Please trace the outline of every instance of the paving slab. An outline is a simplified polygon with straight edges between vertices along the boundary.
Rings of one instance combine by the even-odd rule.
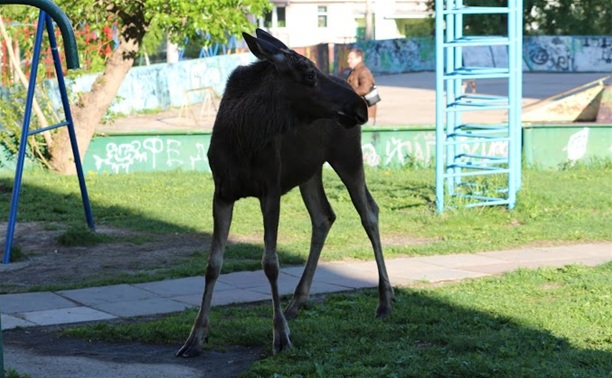
[[[477,272],[489,275],[494,275],[515,270],[520,267],[519,263],[510,261],[505,261],[507,262],[502,262],[495,264],[478,265],[474,265],[467,267],[463,267],[462,270],[473,272]]]
[[[145,290],[161,297],[165,298],[197,294],[201,295],[204,287],[204,276],[192,277],[159,281],[131,285],[139,289]],[[230,289],[230,286],[218,282],[215,287],[215,290],[223,290],[224,286]]]
[[[0,295],[0,308],[4,314],[11,314],[27,312],[37,310],[49,310],[72,307],[77,307],[77,304],[57,294],[50,292],[36,292],[32,293],[10,294]]]
[[[612,260],[612,259],[607,257],[601,256],[597,257],[589,257],[581,261],[580,264],[593,267],[594,266],[600,265],[608,262]]]
[[[387,263],[387,270],[391,278],[407,278],[419,280],[426,279],[426,276],[431,273],[444,271],[450,269],[443,266],[427,262],[422,261],[421,258],[408,258],[406,259],[400,259],[392,263]]]
[[[58,291],[57,293],[62,296],[84,305],[93,306],[98,306],[103,304],[142,300],[156,297],[155,293],[126,284],[122,284],[116,285],[88,288],[82,289]]]
[[[182,311],[190,306],[184,303],[169,299],[156,297],[136,300],[107,303],[99,303],[91,306],[94,308],[118,317],[128,317],[163,314]]]
[[[42,326],[74,323],[81,322],[105,320],[115,319],[116,316],[87,307],[81,306],[82,307],[77,307],[58,309],[38,311],[29,312],[20,314],[27,321]]]
[[[282,269],[279,277],[279,281],[283,290],[283,295],[290,295],[294,293],[304,271],[304,267],[290,267]],[[321,281],[321,277],[317,277],[320,271],[316,270],[310,290],[310,294],[318,294],[335,292],[348,290],[345,286],[340,286],[324,282]],[[258,291],[269,293],[270,291],[269,285],[265,288],[258,288]],[[325,263],[320,265],[325,266]],[[320,267],[319,267],[319,269],[325,269]]]
[[[190,307],[199,307],[201,303],[202,299],[202,293],[198,294],[194,294],[181,296],[172,297],[172,300],[182,303],[183,303]],[[213,296],[213,305],[215,302],[215,296],[217,295],[216,290]]]
[[[204,283],[203,276],[131,285],[127,284],[65,291],[0,295],[0,305],[3,329],[41,325],[62,324],[174,312],[200,305]],[[593,266],[612,261],[612,243],[591,243],[580,245],[530,248],[515,250],[448,255],[387,259],[387,266],[392,286],[408,286],[417,281],[440,282],[482,277],[514,270],[518,268],[536,268],[544,266],[563,266],[571,264],[581,264]],[[320,264],[313,278],[311,294],[337,292],[365,288],[372,288],[378,286],[378,272],[374,261],[350,261],[346,262],[324,262]],[[265,274],[261,271],[239,272],[222,275],[218,280],[213,298],[213,306],[241,303],[270,301],[270,288]],[[303,266],[282,269],[279,276],[279,289],[282,295],[292,295],[303,272]]]
[[[499,258],[474,254],[455,254],[453,255],[446,255],[418,257],[419,262],[451,268],[465,268],[473,266],[489,265],[498,264],[504,261]]]
[[[27,327],[36,325],[36,324],[14,316],[3,314],[1,314],[0,319],[2,327],[2,330],[7,330],[19,327]]]
[[[269,286],[268,281],[263,271],[259,270],[260,271],[252,271],[238,272],[226,274],[220,276],[217,282],[228,284],[236,288],[243,288],[260,287]]]
[[[552,247],[543,247],[539,248],[539,249],[556,253],[562,253],[566,251],[570,252],[575,256],[580,258],[588,256],[603,256],[612,259],[612,245],[608,244],[601,243],[597,244],[592,244],[572,245]]]
[[[376,287],[378,284],[378,276],[376,271],[370,273],[370,270],[364,271],[360,271],[335,263],[331,263],[329,264],[320,264],[313,278],[314,281],[331,285],[337,286],[344,289],[356,289]]]
[[[534,262],[557,261],[563,260],[568,261],[579,261],[582,256],[576,250],[568,249],[523,249],[525,250],[503,251],[487,254],[486,256],[500,259],[508,261],[512,261],[520,263]]]
[[[244,290],[245,289],[236,289],[232,290],[227,290],[222,293],[217,293],[213,294],[212,305],[215,306],[225,305],[237,303],[250,303],[262,301],[270,300],[271,297],[269,293],[267,294],[260,292]],[[199,307],[200,300],[198,300],[197,304]]]

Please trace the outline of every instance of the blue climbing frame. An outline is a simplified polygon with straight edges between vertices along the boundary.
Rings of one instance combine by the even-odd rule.
[[[31,5],[41,9],[39,16],[34,45],[34,51],[26,100],[22,132],[17,160],[16,172],[14,181],[3,261],[4,265],[10,263],[11,250],[17,215],[17,211],[21,186],[28,137],[42,132],[51,130],[59,127],[66,126],[68,131],[77,173],[87,224],[90,229],[95,230],[94,222],[82,168],[72,116],[68,99],[66,87],[56,40],[54,32],[54,19],[62,32],[67,61],[67,67],[73,69],[79,67],[77,50],[73,30],[64,12],[49,0],[17,0],[7,2],[2,4],[18,4]],[[53,58],[60,95],[66,120],[57,124],[31,131],[29,130],[41,49],[43,38],[43,33],[46,28]]]
[[[491,7],[465,6],[462,0],[435,0],[436,76],[436,201],[438,213],[442,213],[447,205],[446,200],[469,207],[492,205],[506,205],[512,209],[516,203],[516,194],[521,185],[521,129],[523,4],[522,0],[507,0],[507,6]],[[508,46],[508,67],[467,67],[463,61],[463,48],[471,46]],[[495,14],[507,15],[507,36],[464,36],[464,15],[479,15],[483,17]],[[508,96],[494,96],[474,93],[468,94],[463,91],[464,81],[479,79],[507,79]],[[507,122],[499,124],[482,124],[464,123],[461,116],[464,112],[500,110],[508,110]],[[507,146],[507,154],[497,154],[492,144]]]

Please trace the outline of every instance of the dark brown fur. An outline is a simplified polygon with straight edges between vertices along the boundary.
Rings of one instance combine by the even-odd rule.
[[[238,68],[230,75],[213,130],[208,156],[215,184],[213,204],[214,229],[206,274],[205,288],[201,307],[189,337],[177,355],[187,357],[200,354],[202,342],[208,337],[210,307],[214,285],[220,273],[223,252],[228,236],[234,202],[243,197],[259,197],[264,221],[264,236],[265,248],[262,264],[271,286],[274,312],[274,327],[273,348],[275,352],[291,347],[286,317],[295,317],[303,304],[308,300],[311,283],[321,250],[335,215],[324,193],[322,181],[322,166],[327,161],[339,175],[347,188],[373,246],[380,278],[379,287],[380,297],[377,316],[390,314],[393,293],[385,268],[378,228],[378,207],[366,187],[362,160],[360,138],[360,125],[367,121],[367,108],[365,102],[343,81],[321,72],[306,58],[288,49],[284,44],[265,32],[257,30],[257,38],[244,34],[251,52],[261,60],[249,66]],[[283,313],[281,309],[277,283],[279,268],[276,247],[281,195],[299,185],[299,188],[312,221],[312,242],[308,261],[291,303]]]

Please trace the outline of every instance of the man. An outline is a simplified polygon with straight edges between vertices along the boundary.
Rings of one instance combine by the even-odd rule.
[[[363,61],[364,59],[364,54],[362,50],[357,48],[352,48],[349,52],[347,62],[351,70],[351,71],[347,78],[347,82],[352,86],[356,93],[362,96],[366,95],[370,91],[371,87],[375,84],[373,76],[370,70],[365,65]],[[368,124],[375,126],[377,105],[376,104],[368,108]]]

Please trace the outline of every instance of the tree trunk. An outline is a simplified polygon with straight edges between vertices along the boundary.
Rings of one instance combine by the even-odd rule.
[[[96,129],[115,98],[119,88],[133,63],[138,51],[139,44],[135,39],[126,40],[121,37],[119,46],[109,58],[104,71],[94,82],[91,91],[81,94],[77,104],[71,107],[81,162],[83,158]],[[75,174],[76,170],[70,141],[67,128],[61,128],[54,136],[53,144],[49,147],[51,167],[57,172],[65,174]]]

